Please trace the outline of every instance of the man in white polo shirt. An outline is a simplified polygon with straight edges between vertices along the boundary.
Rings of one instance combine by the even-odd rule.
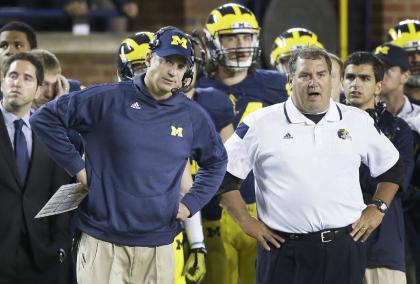
[[[403,165],[400,161],[398,152],[389,140],[374,126],[374,122],[367,113],[358,109],[334,103],[331,99],[331,60],[326,52],[318,48],[309,47],[297,50],[292,56],[289,63],[292,94],[288,101],[265,108],[249,115],[225,144],[229,159],[227,171],[221,190],[221,203],[245,232],[259,241],[257,264],[257,283],[280,283],[295,284],[299,283],[349,284],[362,283],[366,259],[364,242],[370,234],[382,221],[383,213],[391,202],[402,180]],[[251,169],[255,176],[258,219],[252,218],[248,213],[238,190],[240,184]],[[371,175],[380,181],[373,199],[379,201],[369,207],[364,204],[359,182],[359,168],[361,162],[370,168]]]

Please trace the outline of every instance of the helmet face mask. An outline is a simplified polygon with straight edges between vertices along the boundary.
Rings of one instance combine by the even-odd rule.
[[[272,51],[270,57],[271,65],[277,69],[278,71],[288,73],[289,69],[288,66],[288,62],[292,52],[300,48],[310,46],[314,46],[324,48],[322,44],[318,40],[317,35],[311,31],[303,28],[291,28],[277,37],[274,42]]]
[[[278,64],[275,66],[278,71],[281,72],[285,73],[289,73],[289,69],[288,62],[290,58],[290,55],[286,56],[284,56],[278,59]]]
[[[408,85],[414,87],[420,87],[420,49],[408,52],[409,59],[410,65],[409,69],[410,71],[410,76],[407,82]]]
[[[416,20],[408,19],[397,23],[399,24],[389,30],[388,33],[387,41],[404,49],[409,55],[410,69],[411,74],[408,80],[407,85],[414,87],[420,87],[420,21]]]
[[[226,67],[230,69],[235,69],[243,70],[244,68],[248,68],[256,61],[258,54],[258,49],[259,43],[258,39],[256,35],[251,33],[234,33],[230,34],[224,34],[217,37],[216,42],[221,46],[217,51],[217,55],[222,66]]]
[[[246,70],[252,66],[256,61],[260,53],[259,42],[259,26],[254,14],[246,8],[238,4],[225,4],[213,10],[208,18],[204,31],[205,35],[206,51],[207,57],[218,66],[222,66],[234,71],[239,71]]]
[[[149,32],[139,32],[134,35],[126,39],[121,43],[118,54],[118,67],[117,74],[120,80],[124,80],[123,81],[132,79],[135,75],[139,74],[145,71],[146,67],[146,55],[150,50],[149,43],[153,38],[153,34]]]

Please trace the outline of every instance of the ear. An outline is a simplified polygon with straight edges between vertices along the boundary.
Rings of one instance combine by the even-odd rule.
[[[292,86],[294,77],[292,76],[294,75],[290,75],[288,72],[287,76],[289,85]]]
[[[374,93],[375,97],[379,95],[381,91],[382,87],[382,82],[384,81],[380,81],[378,82],[377,82],[375,86],[375,90]]]
[[[145,63],[147,67],[150,67],[151,65],[152,53],[150,50],[146,55]]]
[[[407,72],[402,73],[401,78],[401,82],[403,85],[406,84],[411,74],[409,70],[405,71]]]

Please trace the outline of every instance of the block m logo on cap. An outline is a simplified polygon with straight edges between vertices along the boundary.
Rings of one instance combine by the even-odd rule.
[[[380,46],[376,48],[375,53],[376,54],[383,54],[387,55],[389,51],[390,47],[388,46]]]
[[[187,49],[187,45],[188,41],[187,39],[182,37],[182,39],[180,36],[176,35],[172,35],[172,38],[171,45],[178,45],[176,46],[180,45],[185,49]]]

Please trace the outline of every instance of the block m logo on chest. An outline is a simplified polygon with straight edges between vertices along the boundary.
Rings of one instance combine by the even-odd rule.
[[[171,135],[174,136],[179,137],[183,137],[183,128],[181,127],[177,127],[172,125],[171,128]]]

